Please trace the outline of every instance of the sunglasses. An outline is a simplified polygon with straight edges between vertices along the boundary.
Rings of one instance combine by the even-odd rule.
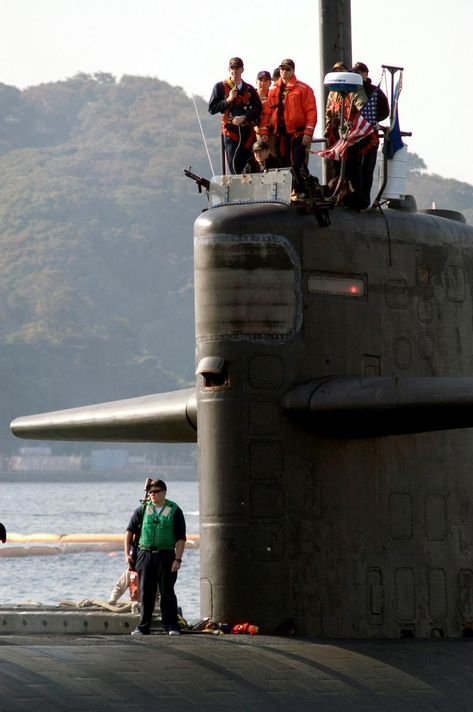
[[[164,491],[163,489],[152,489],[154,490],[149,490],[149,494],[155,494],[160,493]]]

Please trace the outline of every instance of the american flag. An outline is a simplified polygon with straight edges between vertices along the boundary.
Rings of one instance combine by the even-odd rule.
[[[331,160],[339,161],[343,159],[348,148],[362,139],[368,136],[376,130],[377,120],[377,93],[375,90],[370,98],[362,108],[360,112],[356,112],[351,125],[346,136],[340,139],[331,147],[317,152],[318,155]]]
[[[372,93],[368,100],[362,108],[360,114],[374,127],[376,127],[377,123],[378,94],[377,88]]]

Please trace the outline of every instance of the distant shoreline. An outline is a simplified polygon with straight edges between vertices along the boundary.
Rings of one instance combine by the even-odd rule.
[[[83,482],[133,481],[144,482],[148,473],[145,468],[142,472],[119,469],[121,470],[99,470],[55,471],[8,471],[0,472],[0,483],[41,482],[49,483],[60,482]],[[163,466],[148,474],[163,478],[166,482],[181,481],[197,481],[197,474],[195,466],[173,466],[168,468]]]

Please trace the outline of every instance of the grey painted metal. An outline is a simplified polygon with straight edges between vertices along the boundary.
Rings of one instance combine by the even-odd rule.
[[[197,425],[195,389],[191,388],[179,391],[152,395],[17,418],[11,424],[11,431],[19,437],[31,439],[108,441],[121,442],[195,442]]]
[[[473,377],[427,377],[392,377],[322,378],[302,384],[285,394],[284,403],[286,411],[307,420],[311,418],[315,429],[337,437],[341,435],[353,437],[403,434],[411,432],[423,432],[473,426]]]
[[[221,374],[223,371],[225,363],[225,359],[221,358],[208,357],[203,359],[198,365],[196,370],[196,374]]]
[[[225,384],[214,386],[200,378],[197,391],[199,462],[201,485],[201,564],[203,613],[224,620],[254,620],[267,630],[277,630],[289,618],[305,633],[334,637],[461,636],[472,616],[473,538],[471,526],[473,439],[469,430],[425,433],[425,419],[441,416],[443,427],[471,424],[473,228],[429,215],[392,210],[360,214],[334,210],[330,228],[320,228],[314,218],[281,206],[227,207],[208,211],[195,224],[197,361],[211,356],[225,359],[229,373]],[[351,421],[376,423],[383,411],[390,411],[400,430],[410,408],[409,435],[348,438],[335,424],[351,408]],[[365,285],[360,296],[321,294],[313,290],[319,277]],[[313,382],[303,395],[307,418],[295,418],[287,409],[297,386],[316,379],[325,386],[318,392]],[[313,427],[314,414],[330,423],[332,438]]]
[[[338,61],[344,61],[347,67],[351,68],[352,58],[351,25],[351,4],[350,0],[320,0],[320,63],[322,76],[331,70],[334,64]]]

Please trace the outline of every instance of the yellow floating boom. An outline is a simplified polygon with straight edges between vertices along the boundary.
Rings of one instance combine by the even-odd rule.
[[[10,543],[74,543],[78,542],[82,543],[119,542],[123,542],[124,538],[124,534],[102,533],[74,533],[68,534],[38,533],[24,534],[13,532],[9,532],[7,541]],[[200,542],[200,534],[188,534],[187,537],[188,542]]]

